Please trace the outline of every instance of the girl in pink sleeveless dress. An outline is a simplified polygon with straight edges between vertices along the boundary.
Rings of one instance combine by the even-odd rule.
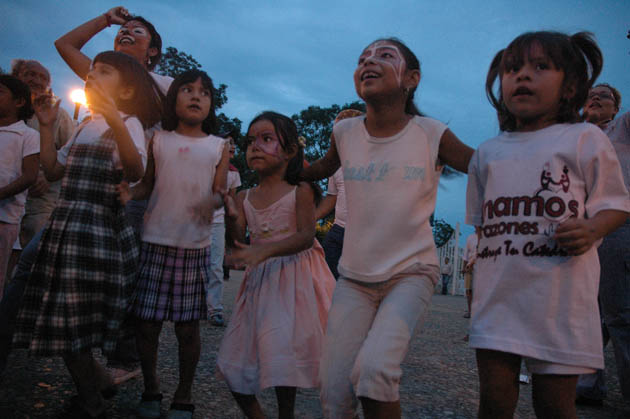
[[[235,241],[236,248],[229,257],[235,265],[247,265],[247,271],[237,297],[232,317],[222,342],[217,361],[218,371],[225,379],[237,402],[247,417],[262,417],[262,411],[254,395],[264,388],[275,387],[279,406],[280,417],[293,417],[296,387],[309,388],[318,387],[318,371],[327,317],[335,281],[325,261],[323,250],[314,237],[315,231],[314,216],[316,191],[309,184],[296,181],[303,163],[303,146],[299,143],[296,126],[291,119],[273,112],[265,112],[254,119],[247,130],[247,164],[258,173],[260,182],[257,187],[239,193],[234,201],[226,197],[228,230]],[[246,228],[249,233],[251,245],[243,245]]]

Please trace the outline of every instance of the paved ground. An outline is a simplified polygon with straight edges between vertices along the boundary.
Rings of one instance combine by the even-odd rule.
[[[401,399],[404,418],[472,418],[476,416],[478,401],[478,386],[474,353],[462,340],[466,332],[467,320],[462,318],[465,308],[465,299],[461,297],[434,295],[429,317],[421,332],[414,340],[408,357],[403,366],[404,373],[401,388]],[[11,355],[7,369],[0,383],[0,418],[50,418],[59,413],[64,402],[75,394],[71,380],[60,359],[29,359],[25,350],[17,350]],[[215,361],[218,348],[224,329],[212,327],[204,321],[202,328],[202,353],[194,388],[194,396],[197,408],[196,418],[241,418],[242,416],[223,381],[215,377]],[[163,410],[164,418],[177,382],[177,349],[172,324],[165,327],[161,338],[159,367],[164,395]],[[630,418],[630,406],[623,402],[615,374],[608,373],[609,396],[603,408],[578,408],[578,418]],[[140,377],[123,384],[117,396],[112,400],[109,412],[113,418],[133,418],[133,409],[142,391],[142,381]],[[312,390],[300,390],[297,397],[296,418],[322,418],[317,392]],[[523,385],[515,418],[535,418],[531,404],[530,385]],[[228,318],[242,276],[241,272],[232,271],[232,279],[226,283],[226,296]],[[267,390],[262,395],[263,408],[270,418],[277,416],[274,392]],[[608,371],[615,372],[614,358],[610,348],[605,352]]]

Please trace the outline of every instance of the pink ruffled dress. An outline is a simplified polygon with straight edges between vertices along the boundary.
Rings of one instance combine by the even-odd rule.
[[[316,241],[310,249],[292,255],[271,258],[247,270],[239,291],[230,321],[221,344],[217,360],[218,372],[224,377],[232,391],[244,394],[255,394],[265,388],[279,386],[310,388],[317,387],[319,366],[326,327],[327,315],[331,302],[335,281],[325,261],[323,248]],[[285,239],[296,232],[296,193],[295,189],[268,207],[258,210],[253,207],[246,196],[244,203],[244,210],[252,244],[267,243]]]

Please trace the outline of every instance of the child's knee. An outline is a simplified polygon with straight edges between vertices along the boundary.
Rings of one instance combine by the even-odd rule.
[[[175,323],[175,333],[179,343],[192,343],[200,339],[199,322],[197,321],[193,321],[189,322],[179,322]]]

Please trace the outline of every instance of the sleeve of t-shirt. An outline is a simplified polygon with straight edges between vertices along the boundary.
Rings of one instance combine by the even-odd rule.
[[[442,136],[448,127],[443,123],[434,119],[425,117],[416,117],[419,119],[421,127],[423,128],[427,135],[430,143],[431,161],[439,164],[438,159],[439,147]]]
[[[479,150],[476,150],[471,158],[468,169],[468,179],[466,197],[466,224],[478,226],[482,224],[482,214],[484,191],[484,185],[480,179],[479,154]]]
[[[144,131],[142,125],[139,120],[135,117],[130,117],[124,122],[127,128],[137,150],[140,155],[142,160],[143,168],[146,169],[147,161],[146,141]]]
[[[328,186],[326,194],[329,195],[336,195],[338,194],[338,190],[335,177],[334,175],[328,178]]]
[[[32,155],[40,153],[40,138],[39,133],[35,130],[28,130],[25,134],[24,140],[22,148],[22,158]]]
[[[228,190],[231,190],[237,188],[242,185],[241,184],[240,176],[239,172],[233,171],[229,171],[228,174],[229,185],[228,186]]]
[[[577,153],[579,165],[585,184],[587,195],[585,206],[587,216],[592,217],[600,211],[605,210],[617,210],[630,212],[630,198],[626,189],[617,155],[608,137],[600,130],[585,124],[586,128],[580,136]]]

